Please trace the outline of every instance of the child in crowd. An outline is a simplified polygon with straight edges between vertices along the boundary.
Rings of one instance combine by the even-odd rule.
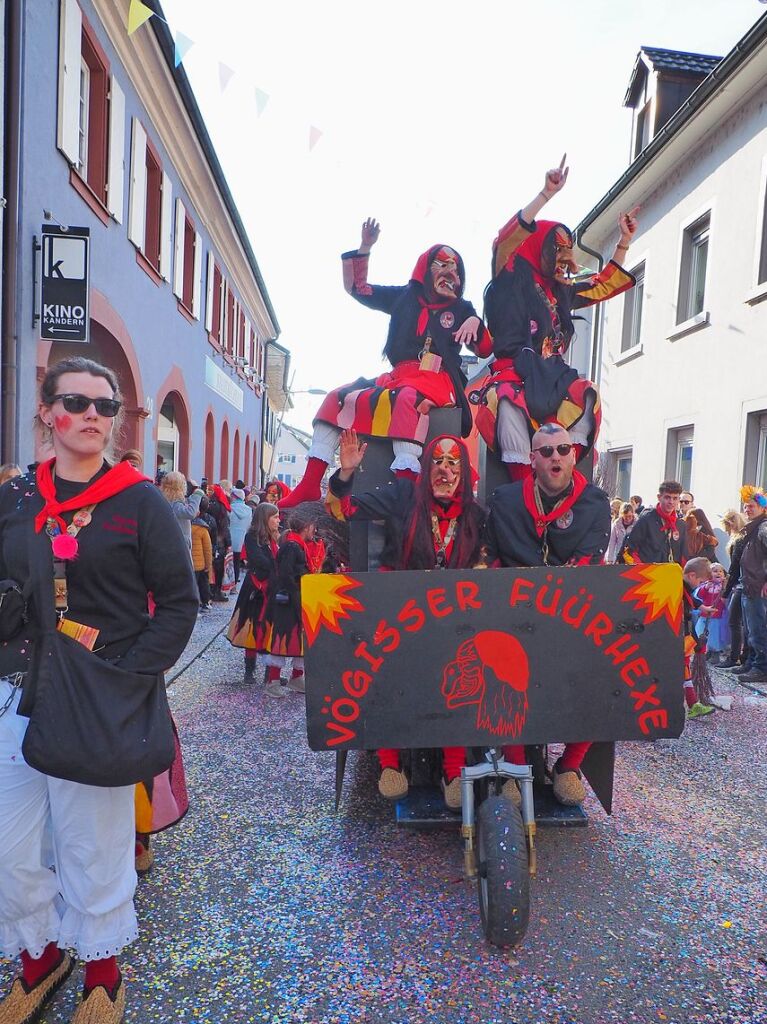
[[[201,515],[192,520],[191,527],[192,560],[199,593],[200,611],[208,611],[212,606],[210,584],[213,572],[213,551],[210,533],[206,522]]]
[[[687,719],[691,720],[711,714],[715,710],[713,706],[700,702],[693,679],[692,666],[694,654],[702,652],[704,641],[696,638],[693,625],[693,611],[701,609],[703,604],[695,595],[696,590],[711,580],[711,565],[707,558],[697,557],[688,560],[684,567],[683,579],[684,585],[685,640],[684,695],[687,706]]]
[[[711,578],[695,590],[694,597],[701,602],[698,620],[696,624],[696,632],[699,637],[704,635],[707,629],[707,647],[709,660],[714,659],[728,648],[730,640],[729,634],[727,606],[723,596],[727,580],[727,575],[721,563],[713,562],[710,567]]]

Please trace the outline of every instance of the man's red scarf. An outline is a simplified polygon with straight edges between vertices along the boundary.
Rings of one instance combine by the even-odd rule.
[[[48,519],[54,519],[63,533],[67,529],[66,524],[59,513],[77,510],[91,504],[96,504],[140,482],[150,480],[128,462],[121,462],[110,469],[77,495],[63,502],[56,500],[55,484],[52,471],[56,459],[52,459],[39,464],[36,471],[37,488],[45,503],[42,509],[35,518],[35,531],[39,533],[45,526]]]
[[[660,504],[656,504],[655,510],[661,521],[663,530],[672,533],[679,530],[679,522],[676,511],[673,511],[667,514],[662,511]]]
[[[584,476],[578,471],[574,469],[572,477],[573,491],[549,513],[542,513],[537,510],[534,493],[534,485],[535,481],[533,476],[528,476],[523,483],[523,499],[526,509],[532,517],[538,538],[542,536],[547,526],[553,521],[559,518],[572,508],[583,492],[588,482]]]

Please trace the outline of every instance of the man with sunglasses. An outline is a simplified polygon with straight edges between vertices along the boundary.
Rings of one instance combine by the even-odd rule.
[[[679,520],[678,515],[681,497],[684,493],[681,484],[672,479],[660,483],[656,508],[645,510],[637,520],[631,533],[625,538],[617,559],[618,563],[632,564],[637,563],[657,563],[674,561],[681,565],[685,564],[688,556],[685,524]]]
[[[555,423],[545,423],[533,436],[530,458],[532,475],[526,479],[501,486],[491,496],[487,529],[487,546],[489,565],[510,567],[578,565],[598,564],[602,562],[608,544],[611,525],[609,498],[604,491],[589,482],[575,469],[576,450],[567,431]],[[590,746],[590,742],[568,743],[554,767],[553,778],[553,794],[564,805],[579,805],[586,797],[579,767]],[[515,764],[525,764],[524,746],[510,745],[503,748],[505,758]],[[519,794],[514,781],[510,780],[504,786],[504,794],[519,803]]]

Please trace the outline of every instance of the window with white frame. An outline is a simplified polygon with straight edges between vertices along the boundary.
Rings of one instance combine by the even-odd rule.
[[[756,484],[764,489],[767,484],[767,410],[759,410],[748,415],[746,429],[746,444],[743,467],[743,482]]]
[[[624,311],[621,344],[621,353],[624,353],[640,345],[643,308],[645,273],[645,263],[643,262],[631,270],[636,282],[635,286],[624,294]]]
[[[677,323],[681,323],[696,316],[704,311],[710,228],[710,212],[684,230],[677,313]]]
[[[762,220],[760,246],[758,276],[758,285],[767,282],[767,185],[764,190],[762,214]]]
[[[672,429],[668,433],[666,467],[666,477],[678,481],[684,490],[689,490],[692,482],[692,472],[694,449],[694,429],[691,425]]]
[[[80,193],[106,222],[108,213],[120,223],[123,217],[125,106],[124,94],[110,70],[109,61],[96,32],[84,16],[77,0],[60,0],[57,132],[57,146],[70,163],[73,173],[72,182]]]
[[[613,453],[612,452],[615,463],[616,481],[614,495],[628,501],[631,491],[632,449],[622,451]]]

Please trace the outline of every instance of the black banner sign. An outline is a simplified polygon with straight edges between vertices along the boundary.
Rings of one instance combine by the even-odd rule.
[[[302,580],[309,746],[315,750],[491,745],[579,741],[642,740],[679,736],[684,724],[683,696],[682,577],[679,565],[654,565],[309,575]]]
[[[65,228],[48,225],[42,225],[41,292],[40,310],[42,339],[84,343],[88,341],[89,315],[88,297],[89,291],[89,229],[78,227]]]

